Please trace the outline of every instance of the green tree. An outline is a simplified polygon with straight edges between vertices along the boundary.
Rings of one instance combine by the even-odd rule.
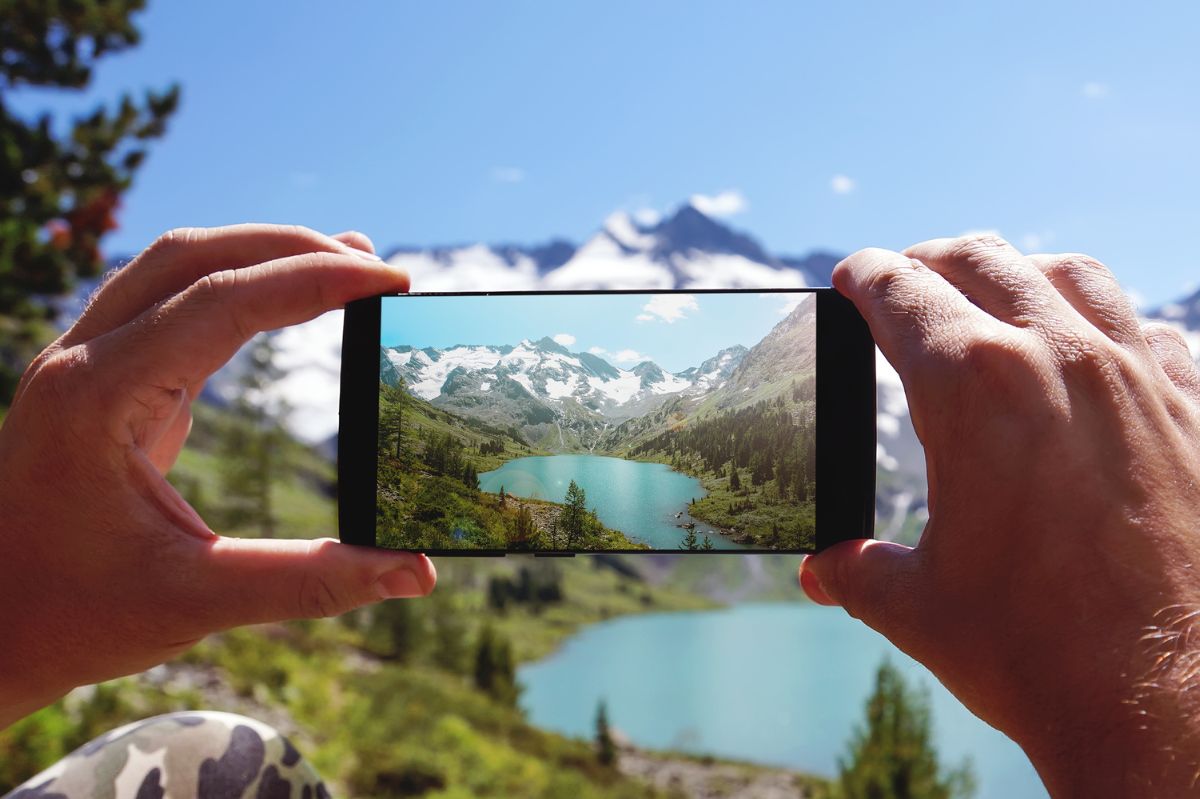
[[[220,508],[222,522],[232,528],[255,527],[263,538],[275,537],[278,517],[273,498],[273,485],[288,472],[290,440],[284,427],[289,410],[285,402],[270,399],[267,392],[284,372],[275,364],[276,350],[269,335],[260,335],[251,342],[243,371],[237,382],[238,394],[231,405],[219,446],[222,493]]]
[[[739,491],[741,488],[741,482],[736,467],[731,463],[730,467],[729,484],[730,491]]]
[[[379,440],[378,444],[380,452],[390,452],[398,460],[403,460],[407,443],[404,428],[408,395],[403,385],[391,386],[381,383],[378,432]]]
[[[839,799],[952,799],[974,796],[974,780],[968,763],[948,773],[942,773],[931,737],[931,722],[928,693],[911,690],[897,669],[885,660],[877,671],[874,691],[867,701],[865,723],[854,731],[846,758],[839,760]]]
[[[376,654],[385,659],[400,662],[408,662],[422,644],[424,636],[423,619],[419,616],[413,603],[404,599],[394,599],[377,604],[371,611],[371,615],[366,634],[367,644]]]
[[[704,551],[711,551],[715,549],[712,541],[709,536],[706,535],[702,543],[699,548]]]
[[[596,728],[595,743],[598,761],[605,766],[611,766],[615,764],[617,757],[616,745],[612,737],[609,725],[606,704],[602,698],[598,704],[595,724]]]
[[[697,534],[693,525],[693,527],[687,529],[687,532],[681,543],[679,548],[683,550],[694,551],[700,548]]]
[[[520,692],[515,676],[515,668],[508,640],[494,631],[490,624],[485,623],[480,631],[475,653],[474,682],[477,688],[497,700],[508,705],[515,706]]]
[[[141,37],[131,18],[144,7],[144,0],[4,0],[0,7],[0,405],[8,405],[23,367],[54,334],[50,324],[58,312],[51,299],[70,290],[77,279],[96,276],[103,267],[100,242],[116,226],[115,211],[147,154],[146,143],[161,136],[179,101],[178,86],[147,94],[139,103],[126,93],[113,108],[102,107],[72,122],[68,131],[56,125],[49,114],[24,119],[7,101],[14,91],[27,87],[81,90],[89,86],[96,63],[105,56],[136,46]]]
[[[571,479],[564,500],[564,507],[560,514],[560,527],[566,538],[566,543],[569,548],[584,537],[588,526],[588,514],[585,491],[575,481]]]

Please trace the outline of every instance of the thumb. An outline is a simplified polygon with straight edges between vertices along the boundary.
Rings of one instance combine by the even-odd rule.
[[[195,588],[205,593],[212,628],[222,629],[241,625],[300,618],[332,617],[383,599],[424,596],[431,592],[436,582],[436,569],[425,555],[344,544],[334,540],[237,539],[220,537],[208,541]]]
[[[920,610],[926,584],[919,577],[921,554],[912,548],[892,543],[867,539],[839,543],[815,555],[807,556],[802,563],[799,576],[801,585],[812,600],[820,604],[841,606],[850,614],[882,634],[902,649],[909,649],[918,636],[923,615]]]

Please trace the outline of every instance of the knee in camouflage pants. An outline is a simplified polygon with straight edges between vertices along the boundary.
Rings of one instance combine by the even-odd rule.
[[[126,725],[87,744],[6,795],[1,799],[326,799],[330,795],[316,773],[284,736],[268,725],[239,715],[205,711],[164,715]]]

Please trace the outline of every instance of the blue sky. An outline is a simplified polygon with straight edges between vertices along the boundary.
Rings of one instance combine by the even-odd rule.
[[[1200,278],[1193,234],[1200,211],[1200,49],[1195,44],[1200,4],[1060,2],[886,3],[709,2],[705,0],[397,3],[236,2],[152,3],[141,19],[145,43],[136,51],[105,60],[87,97],[20,93],[12,97],[22,109],[82,109],[125,88],[183,83],[184,103],[166,140],[155,145],[108,249],[132,253],[169,227],[260,220],[296,222],[328,231],[359,227],[380,245],[583,239],[615,208],[663,210],[697,193],[736,192],[729,221],[780,253],[903,245],[931,236],[991,228],[1032,249],[1088,251],[1108,263],[1126,285],[1152,304],[1174,298]]]
[[[381,341],[384,345],[445,348],[458,344],[515,345],[524,339],[537,340],[549,335],[572,352],[590,351],[626,370],[647,359],[674,373],[698,365],[724,348],[737,344],[750,347],[757,343],[808,293],[750,293],[732,294],[597,295],[456,297],[416,296],[388,298],[382,302]]]

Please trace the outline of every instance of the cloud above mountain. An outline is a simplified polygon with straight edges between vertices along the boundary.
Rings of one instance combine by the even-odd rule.
[[[672,323],[686,317],[688,311],[699,311],[699,306],[694,295],[688,294],[663,294],[653,296],[643,309],[642,313],[635,317],[637,321],[646,322],[659,320],[668,323]]]
[[[691,204],[698,210],[710,217],[719,218],[737,215],[749,209],[749,203],[740,190],[733,189],[721,192],[715,195],[693,194],[690,199]]]
[[[552,340],[565,347],[573,346],[576,342],[576,337],[568,333],[558,333],[552,337]]]

